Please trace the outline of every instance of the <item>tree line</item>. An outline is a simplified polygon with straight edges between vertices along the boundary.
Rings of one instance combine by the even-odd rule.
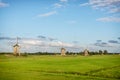
[[[88,51],[88,54],[91,55],[119,55],[120,53],[111,53],[106,50],[101,50],[97,51]],[[48,52],[41,52],[29,53],[25,52],[20,54],[24,56],[31,55],[60,55],[62,53],[54,53],[50,52],[52,53]],[[66,51],[66,55],[83,55],[85,53],[83,52],[72,52]],[[10,52],[0,52],[0,55],[4,54],[8,54],[12,55],[14,53]]]

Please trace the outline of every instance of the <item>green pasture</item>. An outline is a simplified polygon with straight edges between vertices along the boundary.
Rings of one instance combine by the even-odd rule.
[[[0,55],[0,80],[119,80],[120,78],[120,55],[99,55],[89,56],[85,56],[75,55],[77,56],[71,55],[67,56],[53,55],[28,55],[27,57],[25,56],[18,56],[18,57],[10,55]]]

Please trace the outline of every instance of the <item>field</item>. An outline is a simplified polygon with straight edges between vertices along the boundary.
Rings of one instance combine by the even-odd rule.
[[[82,56],[78,55],[74,56],[69,56],[51,55],[28,55],[27,57],[23,56],[17,57],[10,55],[0,55],[0,80],[119,80],[120,78],[120,55],[102,55],[86,56]]]

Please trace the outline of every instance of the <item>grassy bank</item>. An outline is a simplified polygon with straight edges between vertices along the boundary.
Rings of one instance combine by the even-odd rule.
[[[37,55],[29,55],[26,57],[22,57],[24,56],[16,57],[11,55],[4,56],[6,55],[0,55],[0,80],[84,80],[102,80],[119,80],[120,78],[120,55],[106,55],[100,56],[102,55],[88,56],[71,56],[47,55],[41,55],[43,56]]]

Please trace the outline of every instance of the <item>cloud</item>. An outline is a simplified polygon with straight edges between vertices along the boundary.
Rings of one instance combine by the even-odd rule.
[[[55,3],[54,6],[55,8],[59,8],[64,7],[63,5],[59,3]]]
[[[57,42],[51,42],[50,41],[49,46],[54,47],[72,47],[72,44],[68,43],[66,43],[59,41],[55,41]]]
[[[52,41],[57,40],[57,39],[49,37],[48,36],[48,40]]]
[[[120,12],[120,8],[112,8],[114,9],[110,9],[109,13],[116,13]]]
[[[37,45],[39,43],[35,40],[24,40],[20,43],[24,44],[33,45]]]
[[[112,43],[120,43],[118,41],[114,40],[110,40],[107,42]]]
[[[37,37],[39,38],[19,38],[18,42],[20,43],[18,44],[25,46],[23,45],[28,46],[26,45],[31,46],[42,46],[55,47],[62,47],[60,46],[69,47],[73,47],[75,46],[71,43],[69,43],[63,42],[54,38],[44,36],[40,35],[40,36]],[[8,37],[0,37],[0,40],[12,40],[13,41],[9,43],[12,45],[14,45],[16,42],[16,38]],[[7,41],[7,42],[8,42],[9,41]]]
[[[52,11],[50,12],[42,14],[39,14],[38,17],[46,17],[51,16],[57,14],[57,11]]]
[[[111,47],[108,43],[104,42],[101,41],[103,40],[97,40],[96,43],[94,43],[95,46],[104,47]]]
[[[110,47],[106,42],[102,42],[101,43],[97,43],[93,44],[96,46],[105,47]]]
[[[120,18],[118,17],[115,17],[116,16],[117,16],[117,13],[120,13],[120,0],[90,0],[87,2],[79,5],[82,6],[90,6],[94,9],[95,9],[106,12],[107,13],[114,16],[114,17],[109,17],[105,17],[97,19],[97,21],[108,22],[120,22]],[[114,14],[113,15],[113,13],[114,13]]]
[[[46,39],[48,39],[48,40],[30,40],[30,41],[26,42],[30,44],[33,45],[33,44],[37,46],[48,46],[48,47],[74,47],[73,44],[70,43],[66,43],[53,38],[50,38],[50,37],[47,38],[46,36]],[[48,41],[49,40],[49,41]]]
[[[20,38],[18,41],[21,48],[21,52],[47,52],[45,51],[50,52],[60,52],[60,48],[63,47],[67,49],[69,51],[77,52],[81,51],[86,48],[85,45],[80,45],[79,46],[78,41],[73,41],[73,43],[64,42],[56,39],[54,38],[48,37],[41,35],[35,38]],[[114,40],[109,40],[108,43],[104,42],[101,41],[103,40],[97,40],[95,44],[94,42],[94,45],[92,45],[90,44],[88,48],[87,46],[88,49],[93,50],[90,48],[89,47],[92,47],[94,51],[95,50],[98,50],[102,48],[103,46],[103,49],[108,49],[108,47],[111,51],[114,50],[119,50],[115,48],[119,47],[118,48],[120,47],[119,44],[112,44],[114,43],[118,43]],[[0,37],[0,44],[5,44],[2,46],[0,46],[1,49],[4,49],[1,51],[6,51],[8,48],[8,51],[12,50],[12,46],[16,43],[16,38],[12,37]],[[41,40],[44,39],[45,38],[47,40]],[[120,38],[119,36],[118,40]],[[41,38],[42,38],[42,39],[38,39]],[[12,41],[9,41],[10,40]]]
[[[120,37],[117,38],[120,40]]]
[[[88,4],[92,6],[92,7],[96,9],[100,9],[103,10],[103,9],[109,12],[110,13],[115,13],[120,12],[120,0],[89,0]]]
[[[39,35],[41,36],[38,36],[39,39],[46,40],[47,37],[45,36]]]
[[[80,6],[88,6],[90,4],[88,3],[82,3],[84,4],[80,4]]]
[[[4,7],[8,7],[10,5],[8,3],[0,2],[0,8]]]
[[[97,21],[108,22],[120,22],[120,18],[118,17],[105,17],[97,19]]]
[[[66,7],[66,3],[68,3],[68,0],[61,0],[57,3],[53,4],[54,8],[61,8]]]
[[[68,0],[60,0],[60,2],[68,2]]]
[[[28,47],[32,46],[31,47],[35,46],[40,47],[50,47],[48,48],[53,47],[76,47],[74,45],[70,43],[66,43],[61,41],[50,41],[44,40],[34,39],[31,39],[27,40],[22,40],[18,43],[22,45],[22,46],[26,45],[24,46],[30,46]]]
[[[43,41],[35,39],[31,39],[27,40],[23,40],[19,43],[23,45],[34,46],[45,46],[45,44],[46,46],[45,41]]]
[[[53,41],[58,40],[56,38],[48,37],[41,35],[37,37],[41,40],[46,40]]]
[[[16,38],[6,37],[0,37],[0,40],[14,40]]]
[[[88,6],[88,5],[94,8],[94,9],[98,9],[103,10],[103,9],[110,12],[111,13],[113,13],[120,12],[120,0],[89,0],[89,2],[81,4],[79,5],[84,6]]]
[[[80,42],[78,41],[73,41],[74,44],[78,44]]]
[[[60,41],[49,41],[51,42],[47,41],[41,41],[41,43],[39,42],[35,42],[37,41],[33,42],[32,41],[28,43],[27,42],[21,46],[25,46],[27,49],[26,53],[27,51],[28,53],[28,50],[32,49],[30,50],[34,50],[34,52],[40,52],[38,51],[45,52],[43,51],[47,52],[45,51],[50,52],[60,52],[60,48],[63,47],[67,49],[70,48],[71,50],[71,51],[75,49],[73,48],[76,48],[73,44]],[[37,48],[36,49],[36,50],[33,49]],[[31,52],[32,51],[30,51],[30,52]]]
[[[102,40],[97,40],[96,43],[94,43],[95,46],[104,47],[115,47],[119,46],[120,42],[116,40],[108,40],[108,44],[107,42],[102,42]],[[120,37],[117,38],[120,39]]]
[[[97,40],[97,43],[102,42],[102,40]]]

